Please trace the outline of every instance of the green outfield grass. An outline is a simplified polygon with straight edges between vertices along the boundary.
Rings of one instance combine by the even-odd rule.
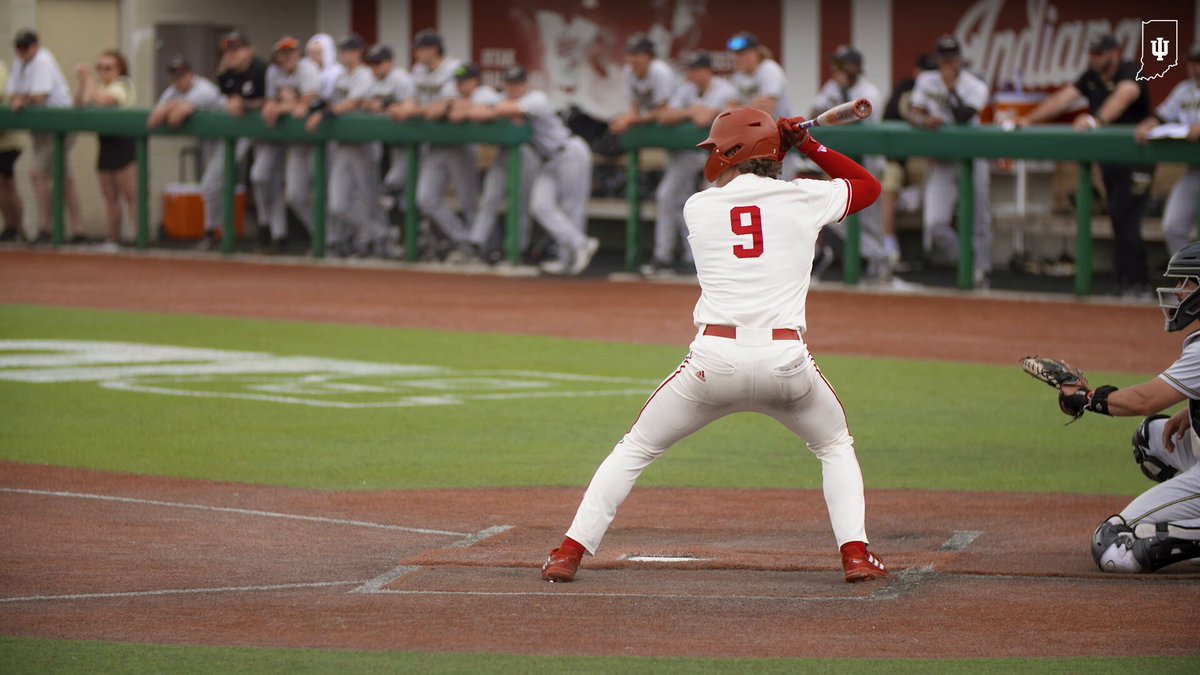
[[[503,369],[535,370],[637,379],[634,394],[585,398],[547,398],[473,402],[463,405],[342,410],[247,400],[171,396],[104,389],[93,382],[44,384],[0,381],[3,422],[0,426],[0,459],[147,474],[339,490],[514,486],[582,486],[631,423],[649,392],[684,356],[687,348],[604,343],[560,339],[170,315],[0,306],[0,339],[104,340],[449,367],[473,371]],[[1050,391],[1018,370],[1010,367],[820,355],[819,362],[845,404],[869,488],[1137,494],[1146,483],[1131,461],[1128,437],[1139,420],[1087,417],[1067,427]],[[740,415],[717,422],[676,447],[648,471],[638,485],[750,488],[815,488],[820,486],[819,465],[799,441],[767,417]],[[1145,378],[1089,373],[1092,381],[1128,385]],[[203,385],[219,391],[223,383]]]
[[[541,673],[819,673],[842,674],[851,666],[855,673],[1112,673],[1122,675],[1132,672],[1195,672],[1200,666],[1200,657],[1181,657],[1090,659],[896,660],[740,659],[670,659],[613,657],[539,657],[486,654],[427,654],[269,649],[192,647],[0,638],[0,670],[12,674],[123,672],[128,673],[318,673],[341,672],[368,673],[477,673],[500,672]]]

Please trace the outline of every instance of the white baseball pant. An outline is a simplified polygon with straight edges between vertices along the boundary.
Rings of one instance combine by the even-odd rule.
[[[483,186],[474,220],[471,225],[468,240],[480,249],[485,246],[492,235],[501,207],[505,205],[507,200],[508,154],[511,149],[502,149],[484,175]],[[532,185],[539,169],[540,159],[529,144],[520,146],[521,158],[521,193],[520,200],[519,239],[522,250],[528,246],[531,221],[528,207]]]
[[[1165,242],[1171,255],[1196,239],[1195,234],[1195,222],[1197,206],[1200,201],[1200,168],[1192,167],[1179,179],[1170,192],[1165,207],[1162,222]]]
[[[312,233],[312,206],[310,199],[313,187],[314,163],[314,155],[313,146],[306,144],[297,144],[288,147],[285,168],[285,201],[308,231]]]
[[[380,179],[377,153],[371,144],[352,144],[338,143],[333,146],[329,175],[329,206],[330,216],[327,231],[327,243],[332,246],[346,244],[360,245],[383,239],[387,232],[386,220],[379,205],[380,189]]]
[[[655,241],[653,257],[656,262],[669,263],[674,261],[674,252],[678,242],[682,251],[684,261],[690,262],[693,258],[683,221],[683,206],[696,191],[707,159],[707,152],[696,150],[684,150],[668,153],[668,161],[656,191],[657,217],[655,227]]]
[[[821,461],[824,495],[838,547],[850,541],[866,541],[863,479],[841,404],[802,341],[772,340],[770,329],[738,329],[737,339],[698,335],[691,345],[691,353],[647,401],[634,425],[597,469],[567,534],[594,555],[617,512],[643,470],[674,444],[713,421],[735,412],[757,412],[771,417],[805,440],[809,449]]]
[[[287,214],[283,188],[284,183],[283,162],[286,150],[282,144],[274,143],[256,143],[254,147],[254,159],[251,166],[250,179],[254,195],[259,226],[268,225],[272,239],[279,240],[285,238],[287,233]]]
[[[417,190],[417,203],[421,212],[430,218],[449,239],[456,243],[465,242],[469,236],[465,222],[473,221],[478,197],[478,177],[476,169],[477,150],[476,146],[431,146],[423,153],[420,162]],[[444,197],[445,188],[448,181],[452,184],[465,218],[460,218],[446,203]]]
[[[930,161],[925,180],[923,213],[923,245],[926,253],[936,246],[957,260],[958,240],[956,232],[950,225],[953,218],[958,197],[958,161]],[[976,271],[990,272],[992,268],[991,254],[992,248],[992,238],[989,191],[990,183],[990,161],[981,159],[973,161],[974,205],[973,231],[974,265]]]
[[[407,176],[408,146],[392,145],[386,147],[389,157],[390,167],[383,179],[384,189],[392,193],[399,193],[403,191]]]
[[[224,142],[216,142],[211,144],[201,180],[201,186],[205,210],[205,232],[214,232],[221,226],[222,218],[222,203],[224,160]],[[235,185],[237,181],[237,167],[244,159],[251,145],[250,139],[240,138],[235,142]]]
[[[1163,463],[1176,469],[1179,473],[1166,481],[1158,484],[1135,498],[1120,514],[1131,528],[1143,523],[1156,524],[1166,522],[1178,527],[1197,531],[1195,539],[1200,539],[1200,465],[1197,461],[1196,450],[1200,447],[1194,430],[1184,434],[1182,439],[1175,443],[1175,452],[1168,453],[1162,442],[1162,433],[1167,420],[1159,419],[1148,424],[1149,453]]]
[[[563,148],[554,156],[544,159],[532,185],[530,201],[531,215],[552,237],[560,248],[576,250],[583,246],[586,240],[586,209],[591,187],[591,152],[586,142],[576,136],[571,136]]]

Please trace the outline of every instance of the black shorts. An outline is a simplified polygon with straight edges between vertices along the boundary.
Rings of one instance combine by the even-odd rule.
[[[124,168],[136,160],[136,141],[133,137],[113,136],[99,136],[99,152],[97,162],[97,171],[118,171]]]
[[[0,176],[10,178],[14,176],[14,165],[22,150],[9,150],[0,152]]]

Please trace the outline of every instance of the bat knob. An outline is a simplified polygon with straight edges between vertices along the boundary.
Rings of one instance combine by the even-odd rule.
[[[872,111],[872,106],[869,100],[865,99],[858,99],[854,105],[854,111],[857,118],[862,119],[869,117]]]

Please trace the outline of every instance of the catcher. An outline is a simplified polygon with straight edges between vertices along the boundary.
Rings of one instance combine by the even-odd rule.
[[[1063,412],[1077,420],[1085,411],[1112,416],[1148,415],[1132,436],[1133,458],[1145,475],[1158,484],[1137,497],[1120,513],[1101,523],[1092,536],[1091,553],[1102,572],[1148,573],[1180,561],[1200,558],[1200,465],[1197,461],[1200,443],[1196,430],[1200,423],[1200,329],[1184,339],[1181,356],[1155,379],[1126,389],[1105,385],[1091,390],[1082,372],[1060,361],[1029,356],[1022,364],[1029,374],[1059,389],[1059,405]],[[1165,329],[1170,332],[1182,330],[1200,317],[1200,242],[1194,242],[1179,250],[1170,260],[1165,277],[1176,285],[1158,289],[1159,304],[1165,315]],[[1187,399],[1188,406],[1171,416],[1157,414]]]

